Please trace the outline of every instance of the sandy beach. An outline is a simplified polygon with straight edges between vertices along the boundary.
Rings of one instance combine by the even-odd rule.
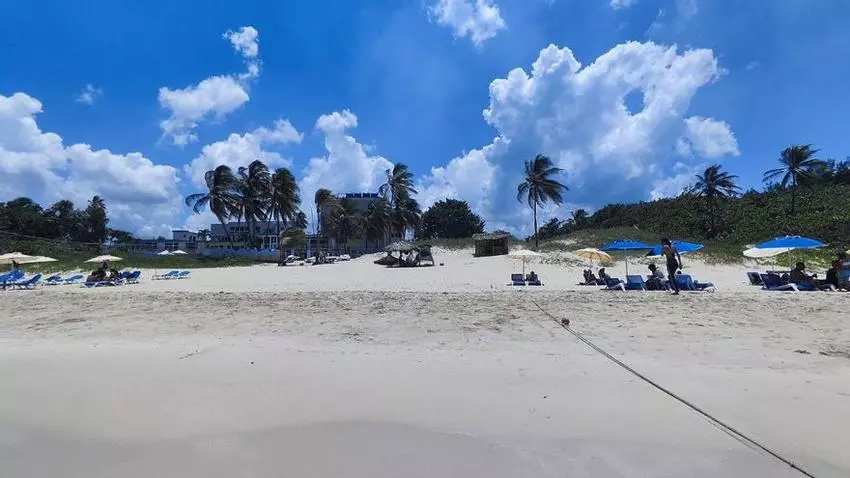
[[[685,257],[687,271],[718,286],[716,293],[614,293],[576,285],[583,265],[552,257],[531,266],[546,284],[543,288],[511,288],[504,285],[518,264],[502,257],[475,259],[466,251],[438,251],[436,268],[388,269],[373,265],[370,257],[325,266],[198,269],[189,280],[149,281],[152,271],[145,271],[142,284],[98,289],[62,287],[0,293],[0,477],[351,476],[470,477],[803,476],[798,472],[735,438],[589,348],[548,317],[570,318],[572,328],[620,360],[819,477],[850,476],[850,334],[846,325],[850,294],[765,292],[747,285],[743,266],[709,265]],[[630,266],[644,274],[646,263]],[[610,270],[622,277],[622,263]]]

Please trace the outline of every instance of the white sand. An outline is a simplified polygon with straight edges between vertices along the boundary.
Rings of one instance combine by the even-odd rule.
[[[472,259],[467,253],[437,253],[444,267],[387,270],[364,259],[333,265],[277,268],[268,266],[193,271],[193,279],[97,289],[66,287],[0,294],[0,477],[47,477],[421,476],[440,477],[801,476],[792,470],[738,442],[680,404],[643,383],[572,337],[537,309],[534,301],[622,360],[821,477],[850,476],[850,332],[846,331],[850,294],[763,292],[746,285],[742,268],[702,265],[685,257],[689,272],[720,287],[715,294],[615,293],[575,285],[582,267],[534,264],[546,287],[517,290],[503,285],[517,265],[503,258]]]

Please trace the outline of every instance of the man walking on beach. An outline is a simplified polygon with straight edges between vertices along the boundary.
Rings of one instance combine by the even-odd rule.
[[[662,241],[662,255],[665,255],[668,274],[668,280],[675,296],[679,294],[679,287],[676,281],[676,271],[681,269],[681,256],[677,250],[669,239],[664,238]]]

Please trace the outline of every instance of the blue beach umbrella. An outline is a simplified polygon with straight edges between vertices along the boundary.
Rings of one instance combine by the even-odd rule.
[[[809,249],[820,248],[827,245],[815,239],[794,235],[786,235],[769,240],[756,245],[753,249],[775,251],[786,250],[790,252],[796,249]],[[793,260],[790,253],[788,257],[790,267]]]
[[[760,249],[789,248],[787,249],[801,249],[820,248],[827,245],[817,240],[800,236],[793,236],[789,235],[787,236],[778,237],[761,243],[755,246],[755,248]]]
[[[600,248],[603,251],[610,252],[615,251],[619,252],[644,251],[651,250],[653,246],[651,246],[639,241],[624,239],[626,240],[617,240]],[[627,254],[625,260],[626,270],[626,274],[628,277],[628,256]]]
[[[680,254],[698,251],[704,248],[703,244],[689,242],[685,241],[680,241],[675,240],[671,241],[673,245]],[[659,244],[654,246],[647,256],[660,256],[662,253],[662,246],[663,245]]]

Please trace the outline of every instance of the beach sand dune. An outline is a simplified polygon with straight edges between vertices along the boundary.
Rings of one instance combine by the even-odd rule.
[[[821,477],[849,477],[850,409],[850,335],[845,324],[850,297],[839,294],[791,294],[762,292],[745,286],[741,269],[694,264],[712,280],[728,285],[715,294],[611,293],[573,286],[573,269],[555,264],[533,265],[548,285],[540,289],[510,289],[497,280],[517,266],[499,257],[477,262],[460,254],[441,268],[393,271],[361,262],[313,267],[259,267],[193,271],[193,279],[98,289],[59,288],[0,294],[0,476],[28,477],[345,476],[469,477],[798,476],[797,472],[735,439],[689,409],[598,354],[555,323],[569,317],[572,328],[619,359]]]

